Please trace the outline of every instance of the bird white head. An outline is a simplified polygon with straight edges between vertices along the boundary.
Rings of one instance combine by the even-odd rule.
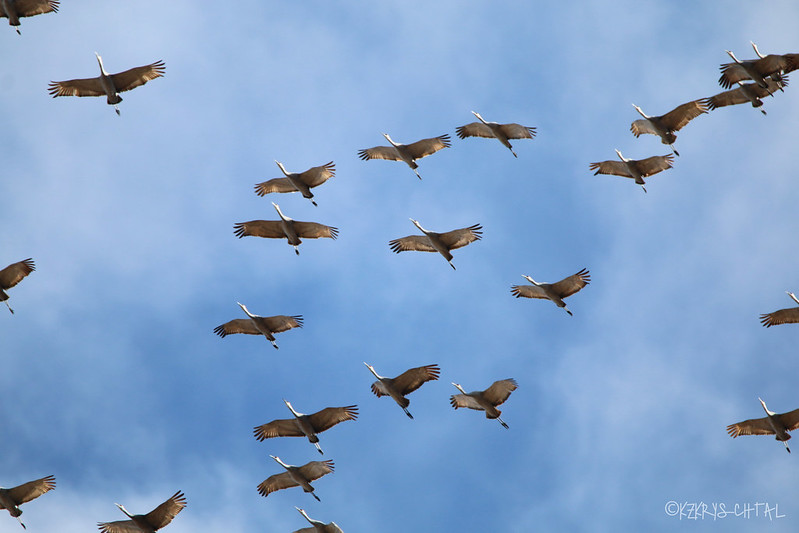
[[[388,141],[393,146],[397,146],[397,143],[390,138],[389,134],[385,133],[382,133],[382,134]]]
[[[281,218],[281,219],[289,221],[292,220],[292,219],[284,215],[281,210],[278,204],[272,202],[273,207],[274,206],[278,213]]]
[[[628,161],[628,159],[624,158],[624,157],[621,152],[617,149],[615,149],[615,151],[619,158],[623,161]]]
[[[486,122],[480,114],[474,111],[471,111],[471,113],[475,115],[475,117],[483,123],[485,124]]]
[[[797,303],[799,303],[799,299],[797,299],[797,298],[793,292],[787,291],[785,292]]]
[[[279,161],[275,160],[275,162],[285,176],[286,175],[288,174],[283,164]]]
[[[757,46],[754,42],[750,41],[750,43],[758,57],[761,58],[761,59],[767,57],[760,52]]]
[[[365,362],[364,363],[364,364],[370,371],[373,375],[379,379],[380,377],[375,370],[373,366]]]
[[[125,507],[120,504],[116,503],[115,504],[123,513],[129,517],[133,517],[132,516],[125,508]]]
[[[451,384],[457,388],[461,393],[466,394],[467,394],[462,387],[458,384],[454,382],[451,382]]]
[[[278,457],[270,454],[270,457],[282,466],[286,467],[286,464]]]
[[[531,283],[535,285],[540,285],[534,279],[527,275],[522,275],[522,277],[529,281]]]
[[[245,305],[239,302],[236,303],[240,306],[240,307],[249,317],[253,318],[257,316],[258,315],[253,315],[246,307]]]
[[[633,103],[632,105],[641,116],[645,118],[650,118],[649,116],[644,113],[640,107]]]
[[[290,402],[285,399],[283,399],[283,401],[292,413],[293,414],[296,416],[300,416],[302,414],[295,411],[295,410],[291,404]]]
[[[760,398],[758,398],[758,399],[766,413],[770,415],[771,415],[775,414],[769,410],[766,405],[764,401]]]
[[[728,50],[725,50],[726,53],[737,63],[741,63],[735,56],[732,51]]]
[[[94,52],[96,57],[102,73],[107,75],[106,70],[105,72],[104,67],[101,56],[96,52]]]
[[[424,229],[417,220],[410,218],[410,221],[420,230],[424,233],[427,233],[427,230]]]

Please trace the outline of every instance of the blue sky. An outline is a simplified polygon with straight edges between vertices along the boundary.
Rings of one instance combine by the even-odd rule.
[[[793,460],[772,437],[728,437],[727,424],[763,415],[757,396],[779,413],[797,408],[795,326],[760,327],[759,314],[794,305],[783,292],[799,290],[795,265],[796,207],[795,135],[799,103],[792,87],[765,102],[766,116],[746,105],[713,110],[678,132],[675,167],[647,180],[648,195],[629,180],[590,173],[589,163],[615,158],[614,149],[636,159],[670,152],[655,136],[632,137],[633,102],[654,115],[720,91],[718,65],[729,61],[725,48],[750,59],[752,40],[766,53],[798,52],[796,3],[695,2],[690,6],[659,1],[533,3],[468,1],[416,2],[239,2],[235,12],[186,1],[119,3],[63,1],[59,13],[22,20],[21,35],[0,24],[2,149],[0,264],[33,257],[38,270],[10,292],[15,316],[0,309],[1,485],[9,486],[54,473],[58,489],[22,507],[29,531],[90,532],[97,522],[122,519],[113,502],[145,513],[181,488],[189,501],[168,532],[293,531],[307,525],[293,506],[349,532],[591,530],[795,531],[799,517]],[[260,497],[255,485],[279,470],[269,453],[296,465],[321,458],[305,439],[254,440],[251,427],[289,415],[283,397],[303,412],[357,403],[361,416],[321,435],[321,445],[337,470],[314,484],[321,504],[296,488]],[[96,50],[111,73],[163,59],[167,75],[124,95],[119,118],[102,98],[49,98],[48,81],[97,76]],[[303,242],[298,258],[285,242],[233,236],[233,223],[275,217],[270,199],[292,217],[337,226],[339,239]],[[417,233],[409,217],[438,232],[482,223],[483,240],[454,252],[455,272],[437,254],[391,253],[388,240]],[[390,399],[373,397],[365,361],[387,376],[424,364],[439,363],[442,377],[409,396],[413,422]],[[449,133],[453,146],[419,162],[422,182],[402,163],[358,160],[357,150],[383,144],[383,131],[402,142]],[[214,336],[213,327],[242,315],[237,300],[259,315],[303,314],[306,327],[278,335],[279,351],[255,336]],[[297,194],[256,197],[252,185],[280,175],[275,159],[294,172],[335,160],[337,176],[314,191],[318,208]],[[568,300],[573,318],[546,301],[516,300],[508,290],[526,275],[553,282],[585,267],[591,270],[592,284]],[[473,391],[510,376],[520,384],[502,410],[509,431],[476,412],[451,410],[452,380]],[[732,517],[694,521],[666,515],[670,502],[779,505],[780,519]],[[537,127],[536,140],[514,142],[518,160],[495,140],[455,138],[455,128],[473,120],[472,109],[490,120]],[[11,517],[0,514],[1,530],[20,529]]]

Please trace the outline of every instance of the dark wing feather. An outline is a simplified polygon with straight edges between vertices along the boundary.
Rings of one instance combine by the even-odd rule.
[[[281,315],[266,317],[262,317],[262,319],[267,328],[273,333],[278,333],[286,331],[293,328],[301,328],[303,325],[303,319],[302,315],[291,316]]]
[[[16,0],[14,3],[15,9],[19,17],[26,17],[33,16],[50,12],[58,12],[59,0]]]
[[[28,482],[10,489],[8,493],[11,498],[19,505],[30,501],[55,488],[56,483],[54,475],[51,475],[40,479]]]
[[[282,437],[301,437],[305,435],[300,429],[295,419],[278,419],[262,425],[254,427],[254,436],[259,442],[269,438]]]
[[[57,82],[50,82],[48,89],[49,94],[54,97],[63,96],[93,97],[100,96],[105,96],[106,94],[99,78],[89,78],[87,79],[76,79]]]
[[[590,274],[588,270],[584,268],[579,272],[556,283],[552,284],[551,288],[555,292],[562,298],[567,297],[577,292],[590,283]]]
[[[314,167],[300,174],[298,178],[311,188],[319,186],[335,175],[335,163],[332,161],[324,165]]]
[[[393,252],[398,253],[405,251],[414,251],[435,252],[437,251],[426,236],[414,235],[396,239],[389,242],[389,246]]]
[[[422,384],[428,381],[439,379],[440,369],[438,365],[433,364],[410,369],[395,378],[393,382],[394,387],[404,396],[420,388]]]
[[[763,326],[768,327],[789,323],[799,323],[799,307],[783,309],[770,313],[761,315],[760,319]]]
[[[0,271],[0,290],[3,290],[11,288],[15,286],[28,275],[35,270],[34,261],[30,258],[11,264]]]
[[[274,221],[254,220],[242,223],[236,223],[234,226],[234,234],[240,238],[247,236],[255,236],[265,238],[285,238],[285,234],[282,225],[280,221]]]
[[[118,93],[130,90],[140,86],[151,80],[164,76],[165,70],[165,66],[164,62],[160,60],[149,65],[133,68],[110,76]]]
[[[297,192],[297,189],[293,186],[288,178],[282,177],[284,178],[274,178],[264,182],[259,183],[254,186],[255,192],[258,196],[263,196],[270,193],[284,193]]]
[[[293,480],[288,472],[283,472],[283,473],[272,475],[258,485],[257,487],[259,494],[265,497],[270,493],[279,490],[292,487],[299,486],[297,482]]]
[[[666,128],[670,131],[678,131],[686,125],[693,119],[702,114],[707,113],[707,107],[699,100],[695,100],[681,105],[661,117],[661,121]]]
[[[175,517],[186,505],[187,501],[182,491],[178,491],[166,501],[149,513],[145,515],[146,520],[152,525],[154,529],[159,529],[164,527],[170,523]]]
[[[527,127],[516,123],[500,124],[500,128],[504,135],[509,139],[534,139],[536,132],[536,127]]]
[[[121,520],[123,521],[118,521],[102,523],[98,523],[98,527],[102,533],[140,533],[143,531],[131,520]]]
[[[481,122],[474,122],[456,128],[456,133],[459,138],[463,139],[467,137],[473,137],[494,138],[493,130]]]
[[[633,134],[637,137],[643,134],[650,134],[657,135],[658,133],[657,131],[650,121],[642,118],[635,121],[631,123],[631,130]]]
[[[309,420],[316,433],[329,429],[335,425],[344,421],[352,420],[356,420],[358,415],[358,410],[357,405],[342,407],[333,407],[324,409],[316,413],[309,415]]]
[[[403,161],[393,146],[379,146],[370,148],[359,150],[358,155],[361,160],[377,159],[397,161]]]
[[[642,160],[636,161],[637,168],[643,177],[650,176],[672,167],[674,157],[672,153],[664,156],[653,156]]]
[[[214,328],[214,332],[221,337],[224,337],[231,334],[243,334],[260,335],[262,334],[255,326],[250,319],[235,319]]]
[[[615,175],[632,178],[632,176],[624,163],[620,161],[607,160],[607,161],[591,163],[589,167],[590,170],[596,170],[594,175],[601,174]]]
[[[334,471],[334,462],[330,459],[325,461],[313,461],[299,467],[299,473],[309,481],[312,481],[321,478],[321,477]]]
[[[741,435],[765,435],[774,434],[774,432],[767,417],[747,420],[745,421],[727,426],[727,433],[734,438]]]
[[[494,382],[490,387],[483,392],[483,398],[495,406],[500,405],[505,402],[513,391],[517,389],[518,386],[515,380],[511,378]]]
[[[432,154],[442,149],[450,146],[450,136],[446,134],[441,136],[421,140],[410,144],[406,146],[406,150],[412,159],[419,159]]]
[[[294,230],[300,238],[327,238],[336,239],[338,235],[338,228],[325,225],[313,222],[308,222],[294,221]]]
[[[516,298],[523,297],[527,298],[548,299],[546,292],[540,287],[535,285],[516,285],[511,287],[511,292]]]
[[[713,110],[722,107],[741,104],[749,102],[749,100],[745,95],[742,88],[738,86],[738,88],[723,92],[701,100],[701,101],[709,110]]]
[[[440,234],[439,239],[440,237],[441,242],[451,250],[459,248],[467,245],[470,243],[481,239],[482,233],[482,227],[480,224],[476,224],[469,227],[455,230]]]
[[[786,430],[791,431],[799,428],[799,408],[790,412],[781,414],[779,416],[782,423]]]

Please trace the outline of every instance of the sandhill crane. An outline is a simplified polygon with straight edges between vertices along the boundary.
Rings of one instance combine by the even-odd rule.
[[[9,25],[15,27],[16,32],[21,36],[19,17],[28,17],[51,12],[57,12],[59,7],[59,0],[0,0],[0,18],[9,18]]]
[[[303,319],[302,315],[289,316],[284,315],[280,315],[265,317],[253,314],[242,304],[238,302],[237,303],[249,318],[247,319],[235,319],[216,327],[213,331],[221,337],[236,333],[256,335],[263,335],[271,342],[275,349],[279,349],[273,334],[283,332],[293,328],[299,328],[303,327]]]
[[[783,73],[787,73],[799,68],[799,54],[786,54],[782,55],[770,54],[765,56],[761,54],[754,43],[750,42],[758,56],[757,60],[738,60],[730,50],[725,51],[733,60],[733,62],[720,65],[721,74],[718,84],[727,89],[732,88],[735,83],[750,79],[763,89],[769,90],[770,88],[766,78]]]
[[[56,483],[54,475],[50,475],[40,479],[28,482],[12,488],[4,488],[0,487],[0,509],[4,509],[8,510],[11,516],[17,518],[21,526],[26,530],[26,527],[20,518],[22,511],[18,508],[22,504],[28,502],[55,488]]]
[[[505,402],[513,391],[517,389],[517,382],[513,379],[507,379],[494,382],[488,389],[481,391],[474,391],[467,394],[458,383],[451,383],[462,393],[451,396],[450,402],[453,408],[466,408],[485,411],[487,419],[497,419],[504,428],[508,429],[508,425],[500,418],[501,412],[496,406],[500,405]]]
[[[673,145],[676,139],[674,132],[679,131],[693,119],[702,114],[707,113],[707,109],[698,99],[681,105],[666,114],[659,116],[649,116],[644,113],[641,108],[634,104],[631,104],[643,118],[632,122],[631,127],[631,131],[637,138],[642,134],[654,134],[660,137],[663,144],[670,145],[675,155],[679,155]]]
[[[780,90],[788,84],[787,76],[777,74],[773,74],[774,78],[765,79],[767,86],[766,88],[761,87],[755,83],[749,83],[745,84],[740,81],[735,82],[740,86],[734,89],[720,93],[714,96],[700,100],[709,110],[713,110],[717,108],[726,106],[749,103],[755,108],[763,106],[762,98],[769,95],[773,96],[774,91]],[[761,109],[761,113],[765,115],[767,114],[765,110]]]
[[[374,367],[365,362],[364,363],[367,367],[377,379],[371,386],[371,390],[377,397],[386,396],[390,396],[403,410],[408,417],[413,419],[413,417],[407,409],[410,402],[405,396],[418,389],[423,384],[428,381],[439,379],[440,368],[435,364],[412,368],[406,371],[394,378],[390,378],[381,376],[375,371]]]
[[[12,264],[0,270],[0,301],[4,301],[12,315],[14,312],[8,302],[9,296],[5,291],[15,286],[28,275],[36,269],[32,258],[29,258]]]
[[[799,323],[799,307],[783,309],[770,313],[761,315],[760,319],[763,326],[768,327],[776,325],[791,323]],[[796,303],[799,303],[799,299],[791,292],[785,291]]]
[[[285,398],[284,402],[294,416],[294,419],[280,419],[258,426],[254,427],[254,435],[259,442],[269,438],[278,437],[299,437],[306,436],[310,442],[314,444],[320,454],[324,453],[320,446],[317,434],[327,430],[339,423],[349,420],[357,420],[358,410],[357,404],[343,407],[330,407],[309,415],[297,412]]]
[[[234,224],[234,234],[240,238],[247,236],[255,236],[265,238],[286,238],[289,245],[293,246],[296,254],[299,255],[298,246],[302,243],[301,238],[311,239],[322,238],[336,239],[338,234],[338,228],[313,222],[296,221],[284,215],[277,204],[272,203],[282,220],[273,221],[256,220]]]
[[[510,144],[509,139],[534,139],[536,132],[536,128],[523,126],[517,123],[501,124],[485,121],[481,115],[474,111],[470,111],[477,117],[480,122],[473,122],[456,128],[457,136],[462,139],[469,137],[474,137],[495,138],[511,151],[514,157],[518,157]]]
[[[634,160],[625,158],[619,150],[614,150],[622,161],[606,161],[593,163],[589,165],[590,170],[596,170],[594,175],[603,174],[608,174],[632,178],[646,193],[645,183],[644,178],[655,174],[667,169],[672,168],[673,159],[673,155],[669,154],[665,156],[655,156],[640,160]]]
[[[522,297],[531,298],[548,299],[554,302],[557,306],[562,308],[572,317],[572,313],[567,307],[563,299],[577,292],[590,283],[590,274],[588,270],[584,268],[577,273],[552,284],[537,282],[529,276],[521,275],[526,279],[532,283],[532,285],[517,285],[511,287],[511,293],[517,298]]]
[[[272,475],[258,485],[258,493],[265,497],[272,492],[283,489],[297,486],[301,486],[305,492],[310,493],[317,501],[321,501],[319,497],[315,494],[310,482],[334,471],[334,463],[332,460],[320,461],[312,461],[300,467],[286,464],[278,457],[271,455],[269,456],[288,471],[283,473]]]
[[[162,60],[145,66],[137,67],[115,74],[110,74],[105,71],[101,56],[95,52],[101,72],[99,78],[77,79],[50,83],[48,88],[49,92],[54,98],[60,96],[76,96],[80,97],[95,96],[107,96],[107,103],[113,106],[118,116],[120,112],[117,104],[123,100],[118,93],[134,89],[150,81],[163,76],[165,72],[165,65]]]
[[[98,523],[99,530],[104,533],[132,533],[137,532],[152,533],[168,525],[186,505],[187,501],[182,491],[178,491],[166,501],[147,514],[141,515],[132,515],[120,504],[114,503],[129,519],[120,521]]]
[[[778,414],[769,410],[763,400],[758,398],[768,417],[756,419],[752,419],[729,425],[727,429],[728,434],[734,438],[740,435],[775,435],[776,440],[783,442],[789,454],[790,452],[787,442],[792,436],[786,432],[799,428],[799,409],[794,410],[787,413]]]
[[[358,155],[361,160],[378,159],[397,161],[404,161],[414,172],[421,181],[421,177],[417,170],[418,166],[415,160],[419,159],[432,154],[442,149],[450,146],[450,137],[446,134],[436,137],[424,139],[407,145],[394,142],[385,132],[383,135],[389,142],[392,146],[380,146],[359,150]]]
[[[283,193],[300,192],[304,197],[309,199],[314,206],[317,206],[310,188],[317,187],[335,175],[335,166],[332,161],[323,165],[311,168],[301,173],[288,173],[281,162],[275,161],[278,166],[285,176],[284,178],[274,178],[264,182],[255,185],[255,191],[258,196],[263,196],[270,193]]]
[[[447,261],[454,270],[456,268],[452,262],[453,257],[450,251],[467,245],[482,238],[482,226],[478,224],[444,233],[437,233],[424,229],[417,220],[410,219],[413,224],[426,235],[422,236],[414,235],[392,240],[389,243],[391,250],[396,253],[408,251],[439,252]]]
[[[343,533],[340,527],[334,522],[327,524],[310,518],[306,512],[302,508],[295,507],[302,515],[314,527],[304,528],[294,531],[294,533]]]

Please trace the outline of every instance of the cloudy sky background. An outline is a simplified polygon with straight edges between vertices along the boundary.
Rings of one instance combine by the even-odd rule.
[[[0,266],[32,256],[38,269],[10,293],[15,316],[0,308],[0,484],[7,487],[54,473],[58,489],[23,507],[27,530],[66,533],[94,531],[96,522],[123,519],[114,501],[143,514],[182,489],[189,501],[168,532],[289,532],[307,525],[292,506],[348,532],[593,530],[748,531],[764,527],[762,515],[691,522],[666,515],[667,502],[780,506],[768,531],[794,531],[799,521],[795,460],[772,437],[729,438],[727,424],[763,415],[757,396],[778,413],[797,408],[795,326],[760,327],[759,314],[794,305],[783,291],[799,289],[795,258],[797,177],[794,167],[799,100],[793,87],[766,101],[767,117],[747,105],[719,109],[698,118],[678,134],[675,167],[648,180],[648,195],[626,178],[591,175],[589,163],[615,158],[614,148],[636,159],[670,153],[655,136],[632,137],[633,102],[652,115],[722,91],[716,80],[727,49],[751,59],[750,39],[765,53],[799,52],[796,3],[693,2],[690,7],[663,1],[577,2],[290,2],[241,1],[233,11],[185,1],[120,3],[63,1],[59,13],[22,20],[22,36],[0,24],[2,147]],[[361,416],[321,435],[321,445],[337,470],[314,483],[321,504],[296,488],[260,497],[254,487],[279,469],[269,453],[295,465],[322,458],[305,439],[254,440],[251,427],[289,415],[282,397],[303,412],[357,403]],[[167,75],[124,95],[119,118],[102,98],[49,98],[48,81],[97,76],[96,50],[111,73],[163,59]],[[285,242],[233,236],[234,222],[276,218],[270,199],[292,217],[338,226],[339,239],[304,242],[298,258]],[[484,239],[454,253],[455,272],[437,254],[391,253],[387,241],[417,232],[409,217],[438,232],[482,223]],[[390,399],[373,397],[365,360],[390,377],[416,365],[439,363],[442,377],[409,396],[413,422]],[[421,183],[403,163],[358,160],[357,150],[385,143],[382,131],[403,142],[449,133],[453,146],[420,161]],[[294,172],[335,160],[337,176],[315,191],[318,208],[297,194],[258,198],[251,186],[280,174],[275,159]],[[304,314],[306,327],[278,335],[279,351],[257,336],[214,336],[213,327],[242,315],[236,300],[261,315]],[[568,302],[573,318],[547,301],[515,300],[509,290],[525,273],[540,281],[554,281],[589,267],[593,282]],[[510,376],[520,384],[502,410],[509,431],[474,411],[451,410],[452,380],[473,391]],[[536,140],[514,142],[518,160],[495,140],[455,138],[455,127],[473,121],[472,109],[490,120],[536,126]],[[0,513],[0,531],[20,530],[13,518]]]

